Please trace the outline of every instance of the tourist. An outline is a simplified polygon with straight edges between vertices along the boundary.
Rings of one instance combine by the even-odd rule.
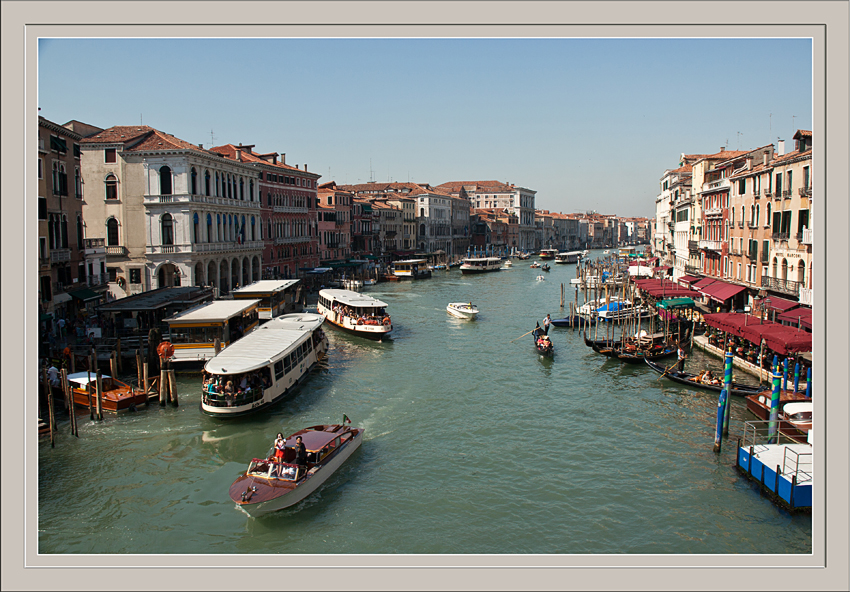
[[[282,433],[278,433],[274,443],[275,455],[275,459],[282,462],[284,458],[286,439],[282,436]]]
[[[59,370],[56,368],[55,364],[51,364],[47,372],[49,384],[51,388],[54,392],[60,387]]]
[[[295,464],[300,466],[304,466],[307,462],[307,452],[301,436],[296,436],[295,453]]]

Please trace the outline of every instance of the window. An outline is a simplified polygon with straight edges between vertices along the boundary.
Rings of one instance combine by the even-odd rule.
[[[132,284],[141,284],[141,268],[131,268],[127,271],[129,271],[129,282]]]
[[[104,150],[104,163],[115,163],[117,160],[116,148],[108,148]]]
[[[75,167],[75,194],[76,198],[81,199],[83,198],[83,192],[81,172],[79,167]]]
[[[210,185],[210,181],[211,177],[209,171],[205,171],[205,175],[204,179],[205,183],[205,194],[206,196],[210,196],[210,192],[211,190]]]
[[[81,158],[81,148],[79,144],[75,143],[74,145],[73,143],[73,149],[74,157],[78,159]]]
[[[47,201],[45,197],[39,195],[38,200],[38,220],[48,220],[47,211]]]
[[[159,169],[160,189],[160,195],[172,195],[172,174],[171,170],[168,166],[164,166]]]
[[[118,220],[113,217],[108,220],[106,224],[107,230],[107,246],[119,246]]]
[[[793,190],[792,181],[792,171],[788,171],[786,177],[787,182],[786,185],[787,189],[785,190],[789,192]]]
[[[798,217],[798,233],[801,233],[803,230],[808,228],[808,222],[809,212],[808,208],[803,210],[799,210]]]
[[[77,245],[77,250],[83,250],[83,237],[84,239],[83,230],[82,219],[80,215],[78,215],[76,221]]]
[[[39,157],[38,162],[38,179],[43,179],[43,159]]]
[[[105,195],[107,200],[118,200],[118,182],[116,177],[112,174],[108,174],[105,180]]]
[[[740,179],[738,185],[738,193],[741,195],[745,194],[746,190],[746,179]]]
[[[776,183],[776,195],[781,195],[782,191],[782,173],[777,172],[775,181]]]
[[[196,169],[192,166],[190,176],[190,182],[191,186],[190,191],[193,194],[197,194],[197,174]]]
[[[803,167],[803,189],[810,190],[811,185],[810,181],[810,171],[809,167]]]

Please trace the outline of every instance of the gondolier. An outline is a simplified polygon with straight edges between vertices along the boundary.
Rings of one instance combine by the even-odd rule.
[[[679,372],[683,372],[684,368],[685,358],[687,357],[685,353],[684,348],[681,342],[679,342],[678,347],[677,353],[678,359],[678,363],[677,368]]]
[[[551,321],[550,314],[547,314],[543,324],[544,328],[544,334],[548,335],[548,331],[550,327]]]

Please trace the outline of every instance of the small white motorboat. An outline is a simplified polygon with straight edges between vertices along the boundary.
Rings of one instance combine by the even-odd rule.
[[[475,319],[479,312],[478,308],[470,302],[456,302],[447,304],[447,312],[453,316],[458,318]]]
[[[538,275],[536,278],[536,280],[540,281],[544,281],[545,280],[545,276],[541,275]]]
[[[512,267],[512,263],[510,260],[506,260],[503,262],[503,266],[506,267]]]

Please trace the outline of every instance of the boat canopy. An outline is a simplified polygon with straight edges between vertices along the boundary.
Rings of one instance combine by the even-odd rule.
[[[657,303],[656,307],[667,310],[685,308],[694,308],[695,306],[693,299],[685,297],[678,298],[675,298],[663,300]]]
[[[164,319],[166,323],[182,322],[191,323],[216,322],[224,322],[233,317],[244,313],[252,307],[256,307],[260,303],[259,299],[237,299],[232,300],[220,300],[207,303],[198,306]]]
[[[262,368],[285,355],[307,334],[312,332],[324,322],[324,316],[316,314],[301,314],[297,313],[276,317],[230,345],[206,363],[205,370],[213,374],[234,374],[247,372]]]
[[[90,383],[96,383],[96,373],[82,372],[78,372],[67,375],[68,382],[83,387]],[[111,376],[103,374],[101,376],[101,380],[111,379]]]
[[[332,442],[338,437],[348,432],[348,430],[339,430],[335,432],[321,431],[311,431],[313,430],[302,433],[297,433],[293,435],[292,442],[294,444],[294,437],[301,436],[304,445],[308,452],[317,452],[321,450]],[[286,443],[289,444],[289,438]]]
[[[353,291],[341,289],[322,289],[319,294],[329,300],[341,303],[348,306],[370,308],[383,308],[388,306],[387,304],[370,296]]]
[[[240,288],[233,290],[232,294],[236,297],[247,295],[262,294],[270,294],[282,291],[298,283],[301,279],[291,279],[287,280],[260,280]]]

